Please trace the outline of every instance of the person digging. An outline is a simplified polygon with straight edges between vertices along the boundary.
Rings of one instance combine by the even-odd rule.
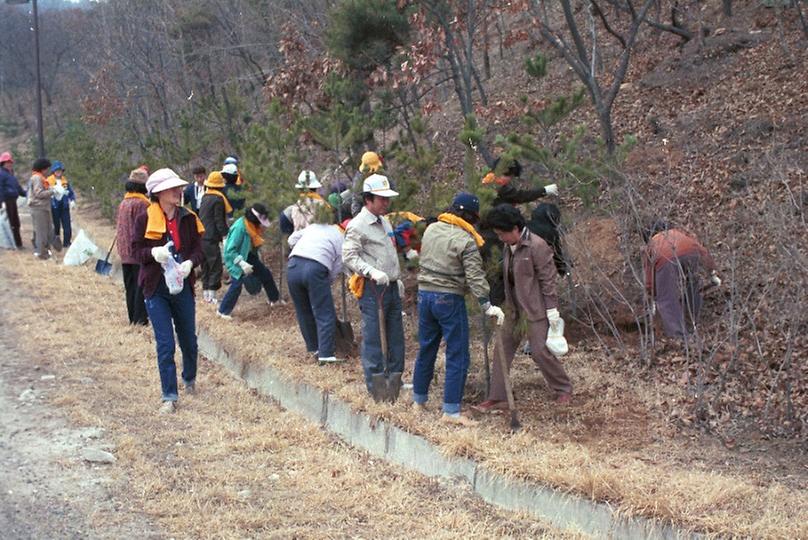
[[[558,302],[556,292],[557,271],[553,258],[553,250],[543,239],[533,233],[526,227],[524,218],[517,208],[504,204],[493,208],[485,217],[486,222],[504,244],[503,274],[505,289],[505,304],[508,315],[500,332],[502,346],[495,348],[495,355],[504,355],[505,367],[509,371],[516,351],[522,339],[520,326],[524,326],[526,335],[531,347],[531,355],[551,389],[555,392],[555,401],[559,404],[570,404],[573,387],[570,380],[559,360],[548,347],[548,336],[555,338],[549,342],[552,347],[560,335],[563,342],[563,322],[558,311]],[[493,364],[491,387],[486,400],[473,409],[485,413],[507,409],[505,379],[510,373],[503,372],[502,363],[498,358]],[[560,355],[567,351],[565,346],[554,351]]]
[[[418,280],[419,350],[414,369],[413,382],[413,399],[416,406],[424,407],[427,401],[429,386],[434,374],[434,366],[442,337],[446,342],[446,363],[442,421],[468,426],[476,425],[475,421],[461,415],[461,403],[470,361],[468,316],[464,296],[468,287],[486,315],[497,318],[497,325],[502,325],[505,315],[499,307],[492,305],[489,299],[489,286],[486,280],[479,248],[485,243],[473,226],[479,219],[479,199],[470,193],[459,193],[454,199],[450,208],[438,217],[438,221],[427,227],[422,239]]]
[[[358,299],[362,318],[362,329],[361,358],[367,389],[376,401],[396,400],[400,391],[405,351],[402,312],[402,294],[403,284],[400,280],[399,259],[393,241],[394,231],[389,221],[385,216],[388,212],[392,198],[398,195],[390,186],[388,178],[374,173],[363,182],[363,196],[364,206],[348,225],[342,249],[343,264],[356,275],[352,280],[352,291]]]

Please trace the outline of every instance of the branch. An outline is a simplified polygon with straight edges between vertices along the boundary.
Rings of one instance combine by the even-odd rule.
[[[626,43],[623,37],[612,29],[609,24],[603,12],[600,7],[595,0],[589,0],[594,10],[596,15],[600,18],[603,25],[606,31],[617,39],[620,43],[624,50],[626,47]]]

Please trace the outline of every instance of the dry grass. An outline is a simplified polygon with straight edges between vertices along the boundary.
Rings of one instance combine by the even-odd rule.
[[[573,407],[556,408],[539,375],[525,357],[517,359],[514,372],[515,388],[523,414],[524,430],[516,435],[507,434],[503,417],[487,418],[478,429],[459,429],[437,423],[441,386],[433,383],[432,412],[414,415],[404,399],[393,405],[374,403],[365,392],[361,372],[356,362],[319,368],[307,357],[296,327],[292,307],[271,310],[261,297],[243,296],[235,310],[233,322],[222,322],[207,305],[198,308],[198,323],[231,352],[251,362],[267,363],[283,369],[290,377],[328,390],[358,409],[388,420],[436,443],[446,454],[471,457],[492,469],[516,477],[538,481],[586,495],[594,500],[608,500],[624,513],[646,515],[671,520],[683,526],[720,534],[756,537],[808,537],[808,523],[804,520],[808,501],[804,454],[795,454],[796,460],[775,463],[771,454],[749,456],[727,450],[715,441],[695,433],[679,432],[659,414],[663,405],[670,407],[682,395],[676,385],[650,386],[600,366],[584,353],[573,354],[565,362],[577,388]],[[108,225],[83,220],[96,238],[108,234]],[[119,293],[105,291],[94,292],[114,305]],[[408,336],[414,336],[413,320],[405,322]],[[408,370],[411,366],[414,349],[408,344]],[[120,317],[122,299],[110,317]],[[98,281],[86,278],[87,269],[78,269],[85,281]],[[143,353],[150,360],[154,355],[149,346]],[[353,301],[354,328],[359,328]],[[469,389],[478,387],[472,376]],[[473,390],[466,399],[474,400]]]
[[[48,400],[68,412],[75,424],[104,427],[115,444],[118,464],[113,470],[122,501],[153,519],[169,536],[186,538],[305,537],[331,538],[430,537],[436,538],[551,537],[580,535],[555,531],[530,518],[492,508],[461,486],[451,487],[379,461],[332,438],[316,426],[258,396],[219,367],[201,358],[197,396],[183,396],[177,415],[158,416],[159,388],[151,330],[127,327],[120,287],[84,268],[67,268],[33,260],[29,253],[0,253],[3,298],[2,319],[5,331],[31,337],[39,326],[39,338],[19,340],[18,351],[46,371],[58,375],[59,384]],[[60,332],[49,331],[53,319],[60,321]],[[98,513],[99,522],[112,517]]]

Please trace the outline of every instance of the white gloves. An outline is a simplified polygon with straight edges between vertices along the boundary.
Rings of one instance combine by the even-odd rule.
[[[419,258],[419,253],[414,249],[409,249],[405,254],[405,259],[409,261],[415,259]]]
[[[651,315],[652,317],[656,315],[657,307],[655,302],[652,302],[651,305]]]
[[[558,309],[555,308],[546,310],[546,314],[549,324],[551,328],[558,329],[559,325],[563,330],[563,321],[560,316]]]
[[[153,247],[151,250],[151,254],[155,261],[161,264],[165,263],[171,256],[171,254],[168,245]]]
[[[69,206],[71,210],[75,210],[76,206],[76,202],[75,200],[71,200],[69,203]]]
[[[243,259],[243,258],[236,263],[239,265],[243,272],[245,276],[247,276],[253,273],[253,265],[252,265],[247,262]]]
[[[718,276],[715,270],[711,273],[711,277],[710,279],[712,283],[716,286],[721,286],[722,282],[722,281]]]
[[[494,305],[490,305],[485,311],[485,315],[492,317],[496,317],[496,323],[498,327],[504,324],[505,315],[502,309]]]
[[[375,269],[371,269],[369,272],[369,276],[371,280],[375,282],[376,284],[381,286],[385,286],[389,285],[390,281],[389,276],[385,272]]]
[[[183,278],[184,279],[188,277],[192,271],[193,265],[192,261],[187,260],[182,262],[179,266],[179,271]]]
[[[557,184],[551,184],[544,186],[545,192],[547,194],[557,196],[558,194],[558,188]]]
[[[66,192],[66,190],[58,183],[52,187],[52,190],[53,194],[57,201],[60,201],[64,196]]]
[[[397,282],[399,295],[400,298],[403,302],[405,295],[405,288],[404,284],[402,280],[398,280]]]

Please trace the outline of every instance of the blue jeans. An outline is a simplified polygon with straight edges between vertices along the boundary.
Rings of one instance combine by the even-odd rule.
[[[290,295],[293,301],[299,326],[309,352],[319,351],[318,356],[322,358],[334,356],[335,346],[335,335],[336,311],[332,295],[329,272],[325,266],[314,260],[293,256],[288,262],[288,285]]]
[[[419,291],[418,296],[419,324],[419,350],[414,369],[413,382],[413,398],[416,403],[422,404],[427,401],[429,388],[433,375],[438,349],[443,336],[446,341],[446,369],[444,390],[443,411],[450,414],[459,413],[470,361],[469,344],[469,325],[464,297],[456,294],[424,291]]]
[[[362,317],[362,333],[361,358],[367,389],[371,392],[372,384],[372,375],[378,373],[385,373],[385,365],[382,352],[377,297],[382,295],[382,303],[384,316],[386,324],[386,333],[388,345],[386,373],[402,372],[404,367],[404,360],[405,350],[401,300],[399,296],[397,284],[393,283],[384,288],[377,285],[369,279],[365,279],[363,298],[358,301]]]
[[[63,199],[58,206],[54,207],[52,205],[52,214],[56,236],[60,236],[60,228],[63,229],[64,233],[62,237],[62,243],[64,247],[68,247],[71,243],[72,239],[72,233],[70,211],[69,202]]]
[[[271,272],[260,260],[255,252],[251,252],[247,258],[247,262],[253,266],[253,274],[262,284],[268,298],[270,302],[275,302],[279,300],[280,295]],[[229,315],[234,309],[242,290],[244,274],[238,279],[232,279],[228,289],[220,304],[219,310],[222,314]]]
[[[183,360],[182,379],[187,384],[194,382],[196,377],[198,349],[195,328],[195,304],[192,289],[187,279],[182,291],[176,295],[170,294],[163,278],[161,279],[155,293],[145,300],[146,308],[155,336],[158,367],[161,383],[163,401],[177,401],[178,397],[176,367],[174,360],[175,344],[174,335],[175,329]]]

